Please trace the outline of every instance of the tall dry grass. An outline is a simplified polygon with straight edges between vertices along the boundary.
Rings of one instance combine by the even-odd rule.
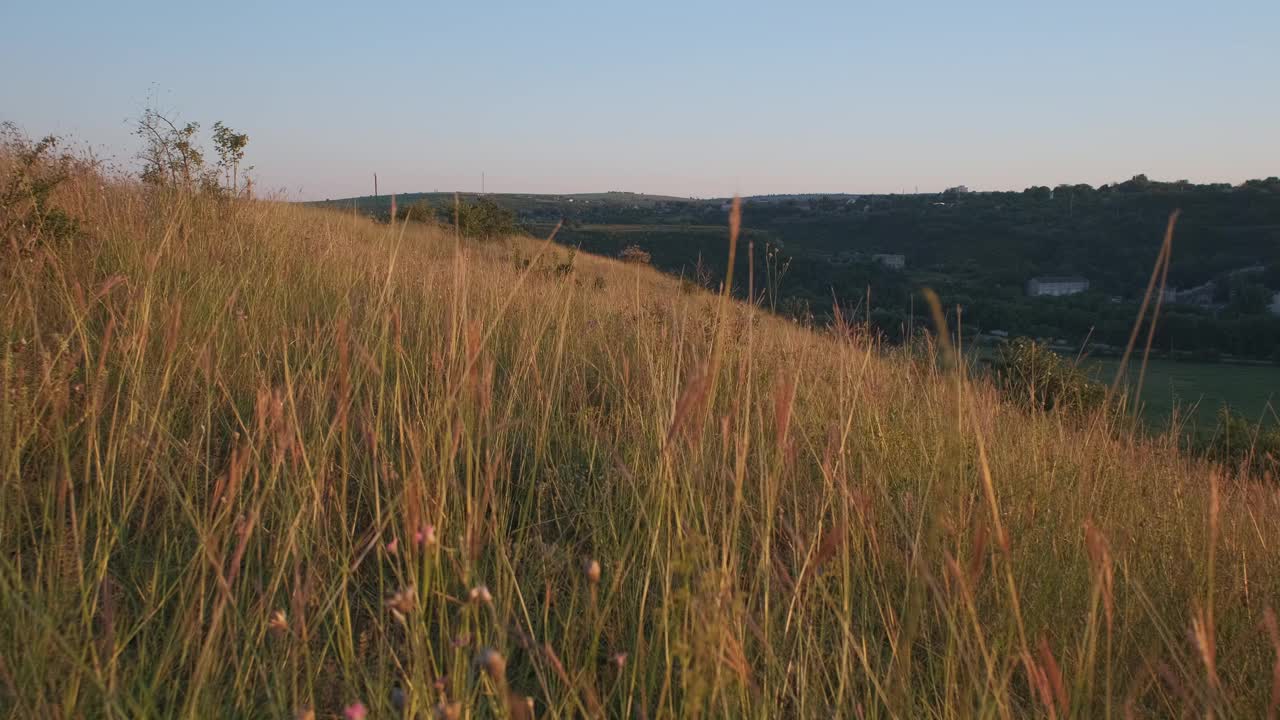
[[[423,226],[382,226],[348,215],[285,205],[151,192],[83,172],[60,188],[57,203],[84,224],[78,237],[21,244],[6,237],[0,295],[0,716],[35,717],[326,717],[367,708],[370,717],[965,717],[1275,717],[1279,643],[1273,607],[1280,589],[1280,501],[1275,490],[1232,481],[1177,453],[1174,440],[1132,438],[1101,416],[1077,422],[1004,404],[988,384],[919,353],[874,346],[854,334],[810,331],[724,297],[692,293],[646,267],[578,254],[567,271],[563,248],[524,239],[476,245]]]

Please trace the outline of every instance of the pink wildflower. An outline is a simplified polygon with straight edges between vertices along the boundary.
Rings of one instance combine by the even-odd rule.
[[[434,525],[427,524],[415,533],[415,540],[418,545],[434,545],[437,540]]]

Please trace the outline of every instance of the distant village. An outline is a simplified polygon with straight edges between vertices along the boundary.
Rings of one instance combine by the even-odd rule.
[[[1055,297],[1075,295],[1089,290],[1090,284],[1088,279],[1080,276],[1043,276],[1029,279],[1026,284],[1026,294],[1031,297]],[[1194,306],[1210,310],[1221,310],[1226,304],[1217,301],[1218,292],[1217,282],[1211,280],[1201,285],[1187,289],[1165,288],[1160,298],[1162,303]],[[1268,309],[1273,315],[1280,315],[1280,291],[1272,296]],[[1260,266],[1253,266],[1235,271],[1232,275],[1261,272],[1264,268]],[[1112,297],[1110,301],[1118,303],[1123,301],[1121,297]]]

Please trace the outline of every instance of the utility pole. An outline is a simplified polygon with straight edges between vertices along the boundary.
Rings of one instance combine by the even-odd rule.
[[[378,196],[378,181],[376,171],[373,175],[374,185],[374,194],[375,200]]]
[[[486,194],[485,191],[485,174],[482,170],[482,189],[481,193],[482,195]]]

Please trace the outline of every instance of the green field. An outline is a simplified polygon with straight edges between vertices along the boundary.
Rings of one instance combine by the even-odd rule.
[[[1184,418],[1190,431],[1211,431],[1215,424],[1218,411],[1225,404],[1249,419],[1272,423],[1278,423],[1276,408],[1280,408],[1280,367],[1270,366],[1180,362],[1165,360],[1151,360],[1148,365],[1140,399],[1144,416],[1154,427],[1165,428],[1172,417]],[[1099,359],[1086,361],[1095,377],[1108,383],[1113,380],[1120,364],[1118,359]],[[1127,379],[1131,386],[1136,384],[1140,363],[1131,361]]]

